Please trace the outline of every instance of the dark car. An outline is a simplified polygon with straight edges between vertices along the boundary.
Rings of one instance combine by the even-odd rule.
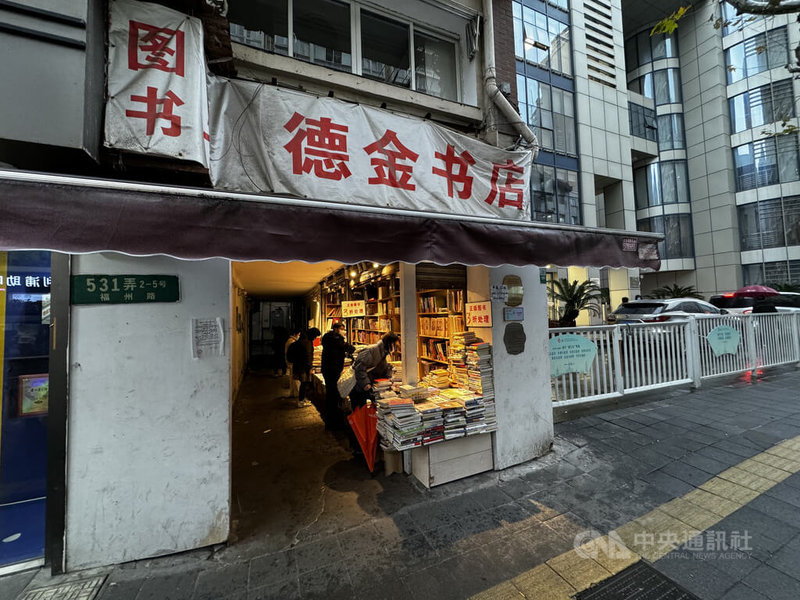
[[[727,310],[731,313],[740,314],[750,314],[757,303],[775,307],[777,312],[794,312],[800,310],[800,293],[786,292],[781,292],[777,295],[757,298],[742,296],[737,296],[733,293],[722,294],[711,296],[709,301],[716,307]]]

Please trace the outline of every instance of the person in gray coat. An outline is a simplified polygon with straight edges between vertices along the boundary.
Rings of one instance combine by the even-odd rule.
[[[350,394],[351,404],[353,409],[364,405],[368,399],[372,399],[372,389],[375,378],[391,377],[391,366],[387,363],[386,359],[394,350],[399,338],[395,333],[386,333],[380,341],[363,349],[355,356],[352,367],[354,371],[356,382],[354,387]]]

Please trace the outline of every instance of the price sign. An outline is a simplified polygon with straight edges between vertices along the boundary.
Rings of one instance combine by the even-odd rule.
[[[342,301],[342,317],[344,318],[365,316],[366,310],[365,306],[366,302],[362,300],[360,301]]]

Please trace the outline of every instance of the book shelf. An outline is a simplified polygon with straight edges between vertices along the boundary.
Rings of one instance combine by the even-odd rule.
[[[450,369],[449,352],[452,335],[465,330],[464,303],[465,293],[463,289],[429,289],[417,291],[417,325],[419,372],[420,379],[435,369]]]
[[[350,290],[350,299],[357,300],[363,300],[365,304],[365,315],[361,317],[354,317],[347,319],[349,342],[355,345],[361,344],[365,345],[374,344],[380,341],[383,335],[390,332],[400,335],[401,327],[399,280],[395,271],[389,274],[376,276],[362,283],[354,285]],[[400,361],[399,343],[397,349],[388,360]]]

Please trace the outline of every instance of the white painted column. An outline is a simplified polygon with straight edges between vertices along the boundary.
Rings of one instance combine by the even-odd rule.
[[[166,257],[135,257],[111,253],[75,256],[73,260],[73,274],[158,274],[179,276],[180,300],[174,303],[97,305],[73,305],[70,340],[70,395],[67,482],[66,553],[68,570],[118,563],[220,543],[228,538],[230,517],[230,380],[231,308],[229,263],[225,260],[183,261]],[[223,318],[225,339],[223,354],[191,358],[191,318]]]
[[[501,469],[525,462],[542,455],[548,451],[553,441],[553,415],[550,386],[550,370],[548,348],[546,285],[539,282],[539,268],[534,266],[520,267],[503,266],[490,269],[490,285],[501,285],[505,275],[518,275],[522,281],[524,292],[522,305],[524,312],[523,326],[526,339],[523,353],[515,355],[509,354],[504,343],[504,336],[507,324],[503,319],[504,302],[498,300],[492,303],[494,375],[498,429],[495,434],[494,455],[494,469]]]

